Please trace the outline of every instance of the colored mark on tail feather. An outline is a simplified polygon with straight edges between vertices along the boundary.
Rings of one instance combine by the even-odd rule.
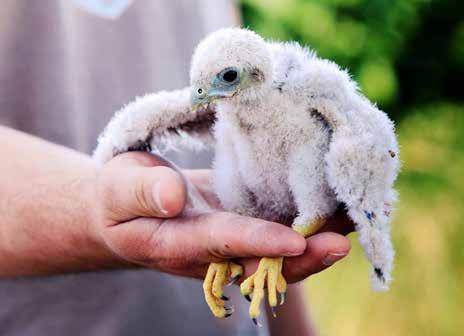
[[[364,213],[367,219],[371,222],[376,218],[376,217],[375,213],[371,211],[371,212],[364,210]]]
[[[385,282],[385,280],[383,272],[380,268],[374,268],[374,271],[377,277],[383,282]]]

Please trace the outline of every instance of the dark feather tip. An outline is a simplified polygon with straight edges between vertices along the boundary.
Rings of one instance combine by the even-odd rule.
[[[379,268],[374,268],[374,271],[376,275],[380,280],[384,282],[385,281],[383,271]]]

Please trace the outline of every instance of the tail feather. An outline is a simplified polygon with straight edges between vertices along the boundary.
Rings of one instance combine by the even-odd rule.
[[[390,236],[389,216],[384,211],[378,213],[370,210],[350,209],[348,214],[356,224],[356,229],[358,233],[360,243],[368,260],[369,260],[373,268],[371,275],[371,284],[374,291],[388,291],[391,280],[391,275],[393,267],[394,251]]]

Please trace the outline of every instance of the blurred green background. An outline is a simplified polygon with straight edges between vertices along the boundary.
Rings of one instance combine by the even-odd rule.
[[[325,0],[241,0],[244,27],[249,27],[265,37],[277,40],[296,40],[316,50],[319,56],[333,60],[349,70],[367,96],[396,121],[401,150],[403,168],[397,183],[401,198],[393,225],[393,237],[397,254],[392,291],[379,294],[370,291],[368,280],[369,266],[364,259],[355,235],[351,237],[353,249],[349,257],[332,268],[307,280],[307,294],[313,316],[321,327],[321,335],[464,335],[464,329],[464,135],[464,6],[460,1],[390,0]]]

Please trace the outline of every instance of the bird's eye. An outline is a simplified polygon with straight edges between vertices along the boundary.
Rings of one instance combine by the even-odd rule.
[[[237,78],[238,74],[236,70],[228,70],[222,75],[222,79],[226,82],[230,83],[234,82]]]
[[[200,87],[197,91],[200,96],[203,92],[203,89],[201,88]]]

